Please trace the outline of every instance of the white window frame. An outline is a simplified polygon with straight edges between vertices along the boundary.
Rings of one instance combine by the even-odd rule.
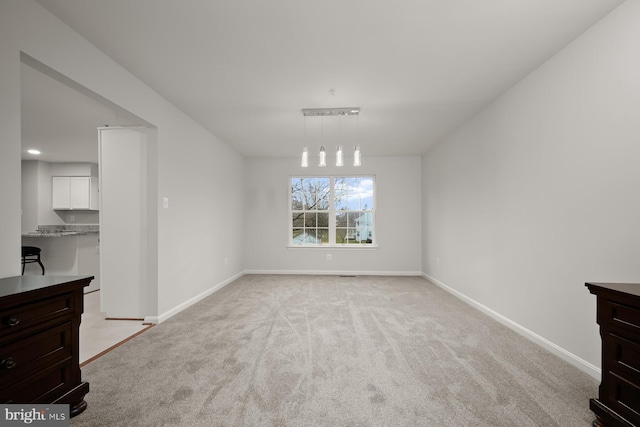
[[[325,248],[354,250],[371,249],[376,249],[378,240],[376,230],[376,212],[378,204],[376,191],[376,176],[369,174],[364,175],[346,174],[335,174],[333,175],[291,175],[288,179],[288,217],[287,221],[288,235],[288,242],[287,247],[291,249],[303,248],[306,249],[321,249]],[[336,241],[336,232],[337,228],[334,190],[335,190],[335,178],[370,178],[373,182],[373,208],[364,212],[371,212],[372,220],[372,243],[331,243]],[[328,226],[329,232],[328,243],[293,243],[293,228],[292,219],[294,211],[292,207],[292,179],[306,179],[315,178],[330,179],[330,185],[329,209],[327,210],[329,217],[329,222]]]

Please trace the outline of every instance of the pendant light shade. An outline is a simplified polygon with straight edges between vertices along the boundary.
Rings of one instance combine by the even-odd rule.
[[[308,149],[305,145],[302,152],[301,167],[308,167]]]
[[[325,167],[326,165],[326,151],[324,146],[321,146],[320,149],[318,156],[318,166],[321,167]]]
[[[340,167],[344,165],[343,155],[342,146],[338,146],[336,152],[336,166]]]
[[[360,166],[361,166],[361,157],[360,148],[361,147],[358,146],[354,147],[354,161],[353,165],[357,167]]]

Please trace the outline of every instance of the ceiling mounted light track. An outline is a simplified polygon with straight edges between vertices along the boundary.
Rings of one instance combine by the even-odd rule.
[[[358,115],[360,111],[360,107],[341,107],[339,108],[306,108],[301,110],[304,116],[339,116],[354,115]]]

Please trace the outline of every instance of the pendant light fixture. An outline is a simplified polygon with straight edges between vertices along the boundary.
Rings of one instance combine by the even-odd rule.
[[[308,167],[308,149],[306,145],[305,145],[302,152],[301,165],[301,167],[305,167],[304,168]],[[306,142],[306,116],[304,117],[303,126],[303,131],[304,139]]]
[[[324,146],[321,146],[320,149],[318,156],[318,166],[321,167],[326,167],[326,151]]]
[[[352,107],[344,108],[315,108],[301,109],[302,113],[305,118],[305,138],[306,136],[306,117],[311,116],[324,118],[326,116],[339,116],[347,116],[354,115],[357,117],[360,111],[360,107]],[[336,148],[336,166],[340,167],[344,166],[344,155],[342,145],[338,145]],[[318,155],[318,167],[326,167],[326,150],[324,145],[321,145]],[[308,147],[304,146],[302,153],[301,162],[301,167],[309,167],[308,158]],[[354,166],[361,166],[361,156],[359,146],[354,146]],[[324,131],[324,122],[323,124],[323,133]],[[339,122],[339,129],[340,127],[340,120]]]
[[[359,146],[355,146],[354,149],[354,161],[353,165],[357,167],[361,166],[361,157],[360,148]]]
[[[343,156],[342,146],[339,144],[336,148],[336,167],[341,167],[344,165]],[[340,137],[341,131],[341,121],[342,115],[338,115],[338,138]]]

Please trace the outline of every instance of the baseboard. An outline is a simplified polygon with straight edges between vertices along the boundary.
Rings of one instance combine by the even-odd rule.
[[[422,273],[418,271],[355,271],[333,270],[245,270],[245,274],[258,275],[258,274],[267,275],[331,275],[360,276],[422,276]]]
[[[246,272],[241,272],[219,283],[207,290],[175,307],[158,316],[148,316],[144,318],[144,322],[156,324],[161,323],[212,294],[230,283],[243,276]]]
[[[423,272],[422,272],[421,276],[448,292],[501,323],[528,339],[541,346],[562,359],[598,380],[601,380],[601,369],[548,340],[478,302]]]

